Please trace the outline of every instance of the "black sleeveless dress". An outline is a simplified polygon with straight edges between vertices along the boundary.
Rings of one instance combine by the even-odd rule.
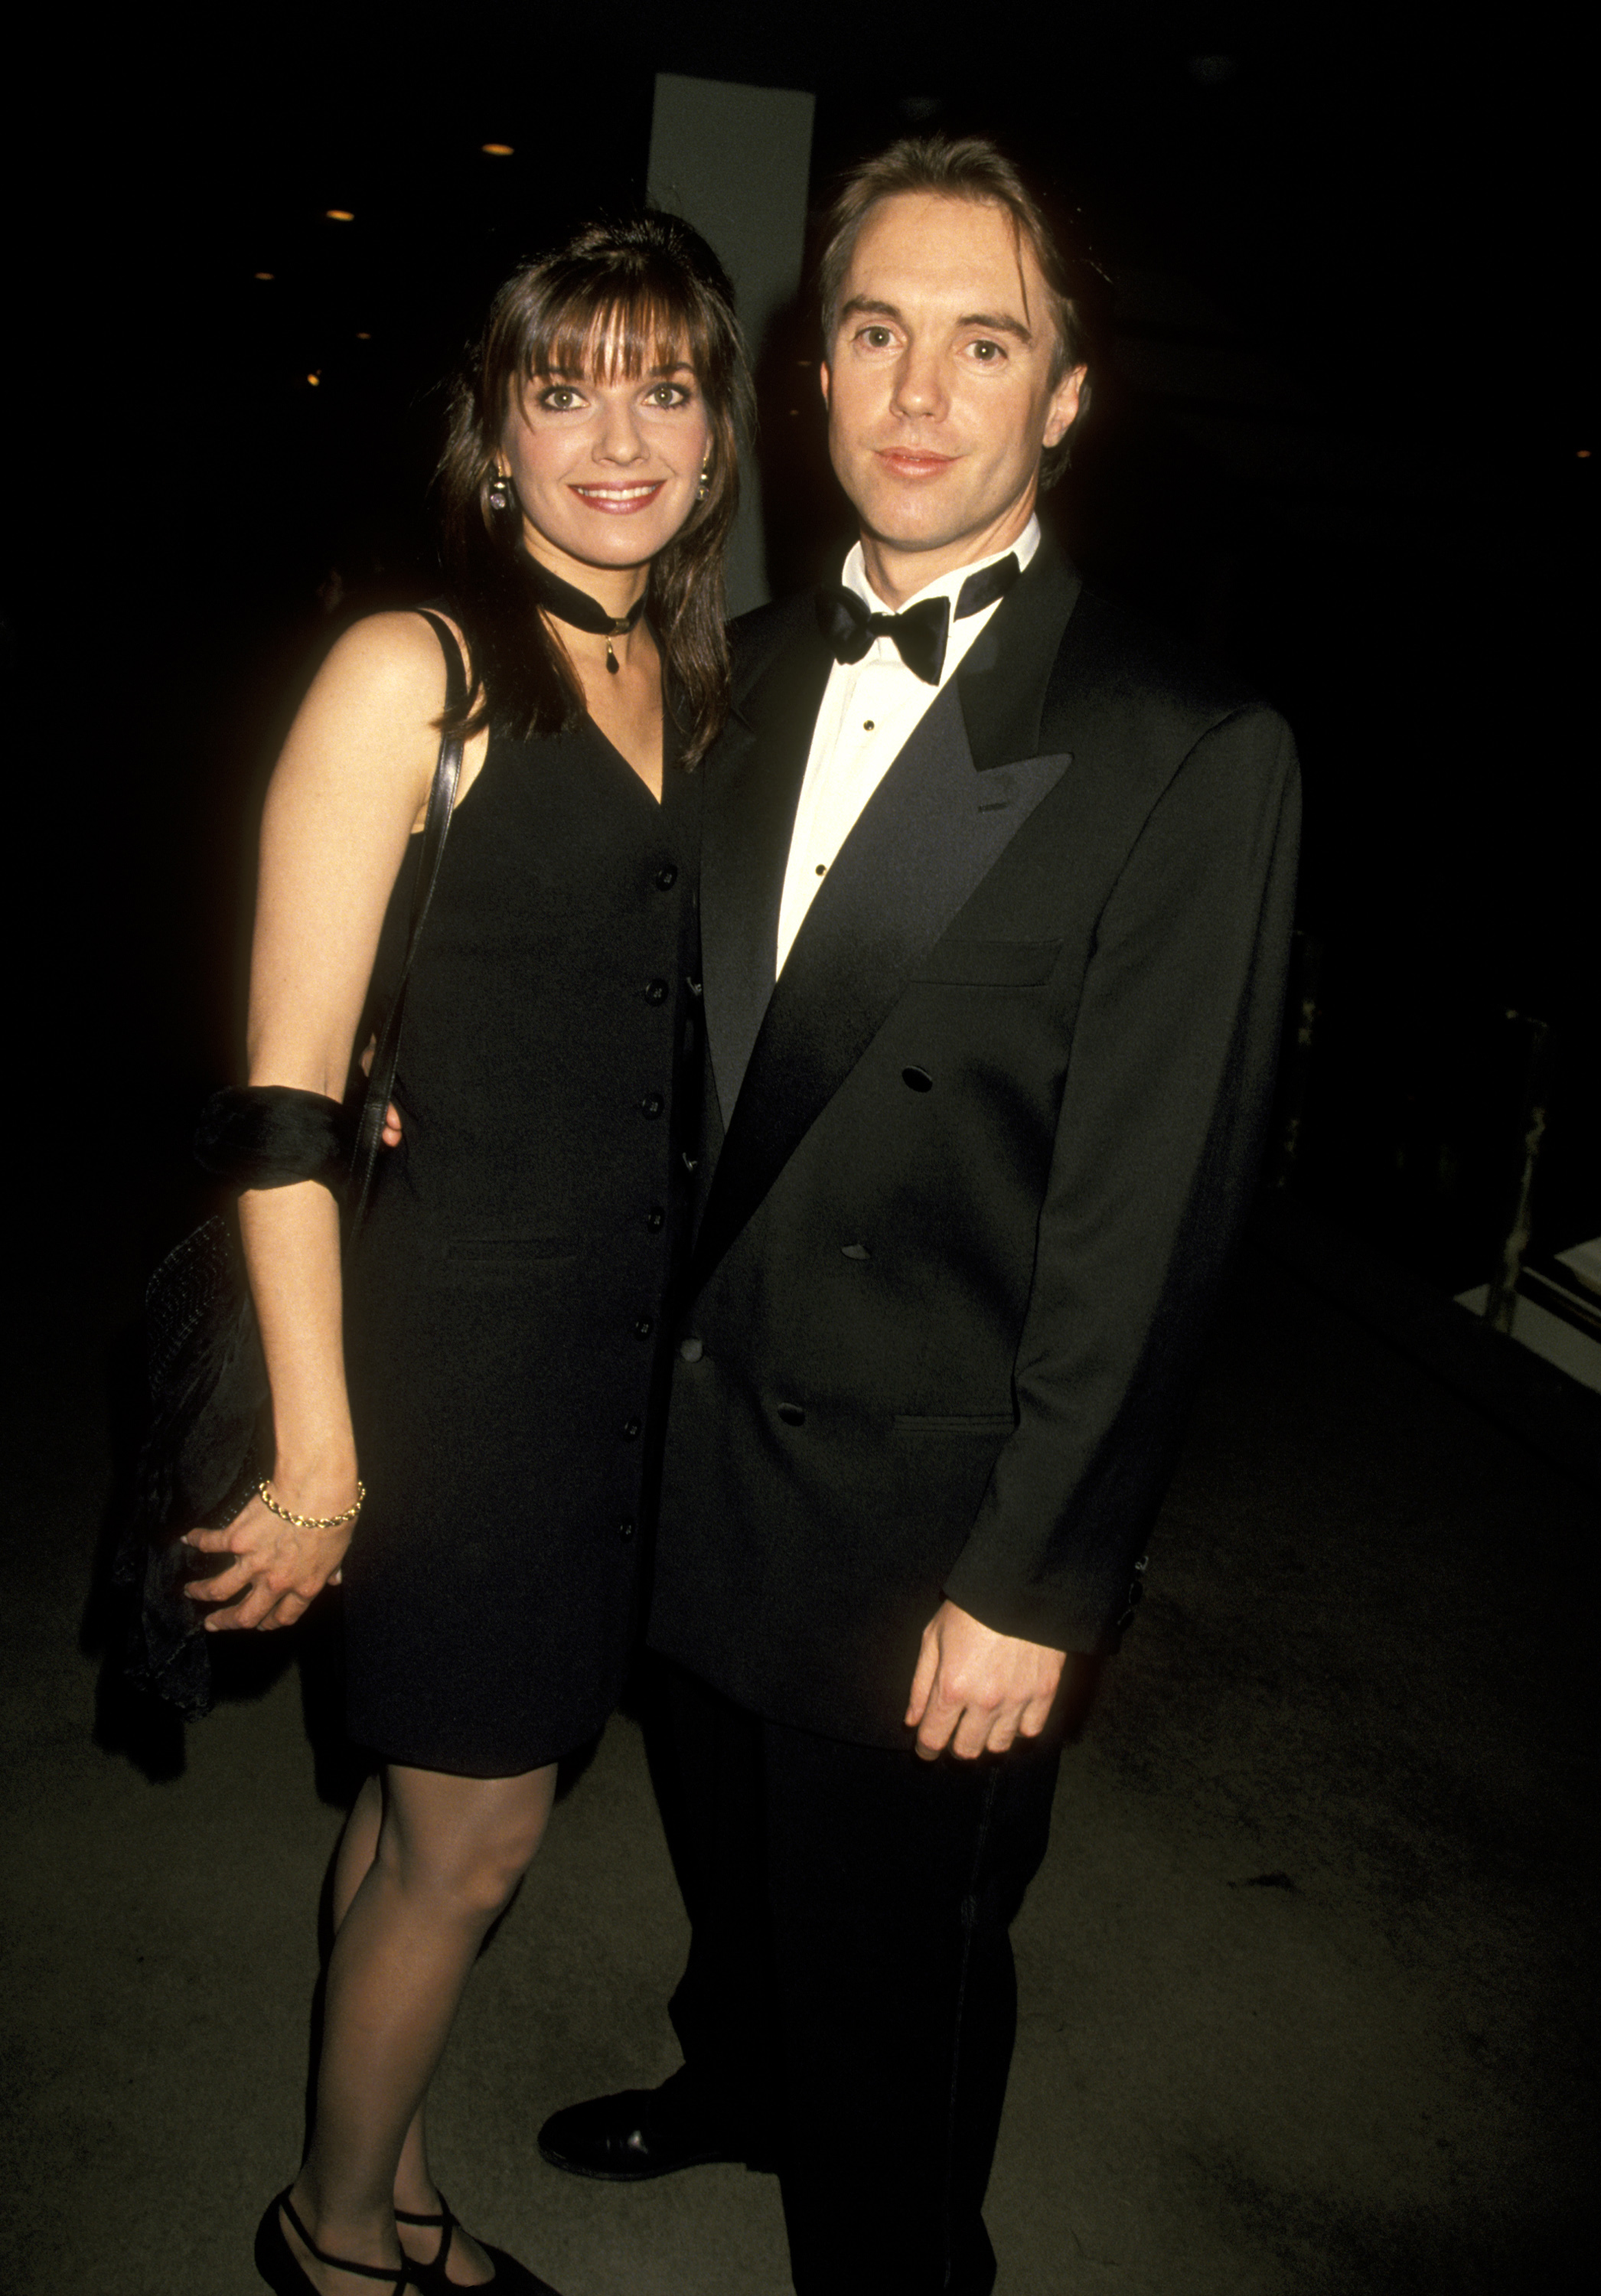
[[[349,1726],[353,1738],[391,1761],[458,1774],[508,1776],[556,1759],[596,1733],[615,1704],[635,1640],[645,1550],[654,1400],[661,1384],[664,1300],[689,1182],[676,1110],[691,1121],[699,1098],[685,1069],[697,1056],[699,777],[667,759],[661,806],[587,718],[560,735],[513,743],[493,736],[484,767],[456,812],[408,988],[397,1089],[406,1144],[384,1155],[348,1285],[347,1357],[360,1466],[369,1495],[345,1565]],[[376,979],[398,966],[415,854],[391,897]]]

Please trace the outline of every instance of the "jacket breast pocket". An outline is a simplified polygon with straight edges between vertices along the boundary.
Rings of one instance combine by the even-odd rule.
[[[1060,939],[1039,941],[947,939],[936,947],[915,976],[920,981],[961,986],[1020,988],[1038,986],[1047,979],[1056,964],[1063,945]]]

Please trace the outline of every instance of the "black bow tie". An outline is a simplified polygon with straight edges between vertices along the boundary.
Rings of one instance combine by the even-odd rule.
[[[837,661],[852,664],[864,659],[876,636],[887,636],[894,642],[907,668],[924,682],[938,685],[942,670],[951,614],[948,602],[943,597],[921,600],[897,615],[872,611],[852,589],[839,584],[820,588],[817,602],[819,627]],[[954,619],[961,619],[984,610],[1003,596],[1020,575],[1016,555],[1010,554],[967,578],[957,596]]]

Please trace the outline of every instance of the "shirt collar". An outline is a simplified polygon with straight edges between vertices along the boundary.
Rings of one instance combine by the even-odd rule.
[[[852,545],[842,568],[842,582],[856,593],[873,611],[892,612],[927,598],[945,596],[954,609],[961,588],[971,576],[1011,554],[1017,558],[1020,572],[1028,566],[1040,545],[1041,531],[1037,514],[1031,514],[1022,533],[1006,547],[956,569],[922,588],[899,609],[891,608],[874,591],[866,573],[863,552],[859,540]],[[953,633],[962,626],[953,621]],[[970,618],[980,622],[981,615]]]

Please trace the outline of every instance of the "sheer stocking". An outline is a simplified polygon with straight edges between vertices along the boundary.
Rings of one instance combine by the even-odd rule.
[[[319,2246],[360,2262],[399,2265],[393,2207],[428,2212],[437,2204],[423,2140],[423,2103],[470,1971],[489,1926],[507,1904],[540,1841],[554,1797],[554,1767],[511,1778],[475,1779],[392,1766],[358,1796],[335,1863],[335,1941],[330,1959],[313,2144],[294,2188],[295,2203]],[[371,2286],[308,2259],[290,2233],[304,2269],[324,2296],[371,2295]],[[451,2258],[458,2271],[489,2275],[488,2260],[458,2232]],[[421,2258],[434,2253],[438,2234],[407,2230]]]

